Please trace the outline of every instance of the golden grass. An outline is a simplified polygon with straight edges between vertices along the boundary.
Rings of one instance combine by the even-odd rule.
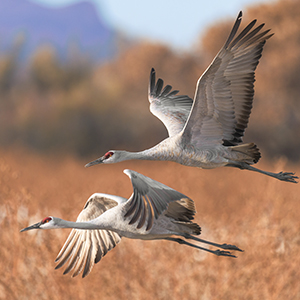
[[[299,185],[283,182],[252,172],[226,168],[211,170],[201,170],[163,162],[129,162],[108,166],[98,166],[86,169],[82,166],[87,162],[68,157],[61,158],[36,155],[24,150],[0,149],[0,257],[1,265],[0,288],[0,299],[266,299],[300,299],[300,293],[300,220]],[[73,279],[68,275],[62,276],[62,270],[54,270],[54,261],[70,230],[33,231],[22,233],[18,231],[24,227],[39,221],[44,217],[51,215],[75,221],[88,197],[95,192],[111,193],[127,197],[131,194],[132,188],[129,179],[121,172],[126,168],[130,168],[172,187],[192,198],[196,204],[197,211],[196,220],[202,228],[202,238],[218,242],[232,243],[245,250],[237,259],[219,257],[168,241],[140,241],[125,239],[95,266],[90,275],[84,279],[79,276]],[[258,167],[274,171],[295,171],[300,174],[300,166],[288,166],[282,161],[275,164],[265,165],[261,162]]]

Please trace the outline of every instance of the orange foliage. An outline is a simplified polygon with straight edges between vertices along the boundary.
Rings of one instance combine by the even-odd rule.
[[[78,161],[69,156],[63,157],[35,155],[24,150],[0,149],[0,183],[1,188],[0,217],[1,234],[0,239],[0,260],[1,264],[0,299],[91,299],[95,298],[108,299],[192,299],[296,299],[300,294],[299,277],[300,252],[299,226],[299,185],[281,182],[263,175],[227,168],[212,170],[203,170],[185,167],[173,163],[155,162],[130,162],[108,166],[100,166],[87,169],[83,167],[85,161]],[[129,197],[132,192],[132,187],[129,180],[121,171],[126,168],[133,169],[168,185],[191,197],[195,201],[197,212],[195,219],[202,227],[202,237],[211,241],[233,243],[245,250],[237,259],[217,256],[171,242],[163,241],[145,241],[124,239],[97,264],[87,278],[63,276],[62,270],[55,270],[54,259],[62,246],[70,230],[40,230],[20,233],[19,230],[50,215],[74,221],[90,195],[95,192],[102,192]],[[288,168],[282,160],[275,164],[261,167],[275,171],[283,169],[291,169],[300,173],[300,166]]]

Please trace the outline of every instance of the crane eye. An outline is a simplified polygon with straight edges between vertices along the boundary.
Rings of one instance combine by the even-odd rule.
[[[47,223],[52,220],[50,217],[47,217],[43,219],[41,223],[43,224]]]
[[[108,152],[104,155],[105,159],[107,159],[111,157],[114,153],[110,151]]]

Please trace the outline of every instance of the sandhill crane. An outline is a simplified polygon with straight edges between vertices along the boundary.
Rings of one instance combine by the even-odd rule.
[[[63,274],[73,271],[73,277],[78,275],[83,270],[83,278],[90,272],[95,263],[99,262],[104,255],[118,244],[123,237],[146,240],[167,240],[177,242],[221,256],[237,257],[228,251],[207,249],[188,242],[181,238],[190,239],[223,249],[241,251],[237,246],[225,244],[218,244],[194,237],[202,232],[198,224],[192,222],[195,214],[195,208],[193,200],[171,188],[150,178],[128,169],[123,172],[130,177],[133,187],[133,193],[129,199],[118,196],[99,193],[93,194],[86,203],[83,210],[79,215],[76,222],[66,221],[52,216],[44,218],[42,221],[21,230],[21,232],[33,229],[73,228],[67,240],[56,258],[57,268],[62,267],[68,260],[69,262]]]
[[[103,156],[87,164],[86,167],[101,163],[114,163],[132,159],[151,160],[165,160],[177,162],[183,165],[209,169],[223,166],[227,166],[259,172],[283,181],[296,183],[297,176],[290,172],[271,173],[261,170],[249,165],[257,163],[261,156],[258,147],[253,143],[242,144],[242,140],[251,112],[254,92],[255,70],[258,64],[265,42],[274,34],[269,34],[269,30],[261,31],[264,25],[262,24],[253,29],[256,21],[255,19],[235,38],[242,19],[242,12],[240,12],[227,40],[208,68],[198,80],[194,100],[186,96],[175,95],[179,92],[167,84],[163,89],[163,79],[155,80],[155,70],[151,69],[149,91],[150,111],[163,122],[168,131],[169,137],[150,149],[139,152],[133,152],[110,150]]]

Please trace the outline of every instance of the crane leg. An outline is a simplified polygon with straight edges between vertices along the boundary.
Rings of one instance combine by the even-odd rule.
[[[239,168],[243,170],[244,169],[261,173],[271,177],[273,177],[279,180],[288,182],[297,183],[296,179],[299,179],[299,177],[294,175],[296,174],[292,172],[283,172],[275,173],[261,170],[250,165],[244,162],[234,162],[226,165],[227,166]]]
[[[192,239],[199,242],[207,244],[223,249],[228,250],[232,250],[244,252],[241,249],[234,245],[226,244],[220,244],[212,242],[202,239],[201,239],[189,234],[184,234],[183,236],[187,239]]]
[[[188,245],[188,246],[196,248],[201,250],[206,251],[218,256],[225,256],[232,257],[236,258],[236,256],[232,254],[228,251],[224,251],[217,249],[219,250],[212,250],[195,245],[184,240],[180,238],[166,237],[167,238],[163,238],[163,239],[176,242],[180,244]]]

